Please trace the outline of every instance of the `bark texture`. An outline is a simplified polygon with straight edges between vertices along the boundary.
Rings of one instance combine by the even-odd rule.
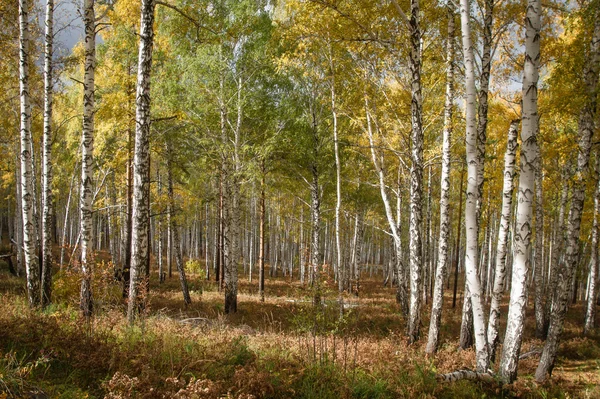
[[[85,32],[84,47],[85,58],[84,65],[83,127],[82,131],[81,148],[82,159],[80,195],[80,224],[82,277],[80,299],[80,307],[84,317],[91,317],[93,308],[91,280],[93,259],[92,246],[93,222],[92,218],[93,206],[93,166],[95,87],[95,68],[96,64],[95,53],[96,49],[95,30],[96,24],[94,6],[94,0],[84,0],[84,28]]]
[[[465,265],[468,288],[473,310],[473,318],[477,365],[477,372],[487,372],[489,363],[487,341],[485,330],[484,313],[481,298],[481,287],[477,269],[478,265],[478,222],[477,218],[478,184],[477,174],[480,160],[477,151],[476,104],[476,95],[473,52],[470,25],[470,0],[461,0],[460,5],[463,52],[465,68],[466,90],[466,148],[468,172],[465,213],[466,237]]]
[[[595,327],[596,311],[598,292],[598,264],[599,258],[598,253],[600,200],[600,158],[597,154],[596,178],[597,182],[594,197],[594,214],[592,230],[592,241],[589,277],[588,297],[587,299],[583,333],[589,336]]]
[[[587,52],[583,78],[585,84],[584,93],[587,97],[579,116],[578,128],[579,132],[579,147],[576,172],[572,180],[573,184],[571,206],[568,218],[565,259],[558,271],[557,301],[551,312],[549,329],[547,338],[535,376],[535,379],[539,382],[545,381],[552,372],[556,358],[559,340],[563,330],[565,316],[570,300],[570,289],[573,273],[579,261],[579,238],[585,193],[585,184],[588,173],[589,158],[596,114],[597,89],[600,60],[600,12],[597,7],[592,10],[593,32],[591,42]]]
[[[447,11],[448,24],[447,31],[448,36],[446,47],[446,85],[444,119],[440,199],[439,205],[440,227],[438,250],[438,256],[432,302],[431,318],[426,353],[431,354],[437,351],[439,343],[439,329],[441,318],[443,302],[443,291],[449,256],[449,247],[450,225],[449,205],[451,146],[451,138],[453,126],[452,121],[454,93],[454,56],[455,16],[452,6],[448,4]]]
[[[153,39],[154,35],[153,27],[154,19],[155,0],[142,0],[141,11],[140,34],[136,98],[136,117],[134,163],[133,178],[132,235],[131,265],[128,310],[127,314],[129,322],[132,323],[140,309],[140,285],[148,259],[148,251],[149,241],[148,226],[150,219],[150,215],[148,203],[149,181],[150,158],[149,149],[149,137],[151,117],[150,112],[150,82],[152,62]]]
[[[499,339],[499,332],[500,306],[504,290],[506,274],[506,264],[508,240],[512,207],[512,201],[515,172],[516,153],[518,144],[517,139],[519,121],[512,121],[508,133],[507,147],[504,162],[504,177],[501,214],[498,233],[495,269],[487,333],[487,340],[489,348],[491,361],[494,360],[495,354]]]
[[[52,267],[53,263],[51,247],[52,243],[53,202],[52,189],[52,116],[53,94],[53,67],[52,63],[53,49],[53,24],[54,0],[47,0],[46,6],[45,29],[44,64],[44,101],[43,142],[43,161],[42,186],[43,198],[42,241],[42,276],[41,283],[42,305],[45,306],[51,302],[52,274]]]
[[[19,54],[20,111],[20,127],[21,203],[23,226],[22,230],[28,298],[30,307],[37,307],[41,304],[40,287],[39,262],[37,244],[37,226],[34,216],[34,180],[32,164],[32,157],[31,114],[29,77],[30,41],[29,14],[31,6],[29,0],[19,0],[19,23],[20,27]]]
[[[527,293],[527,277],[531,264],[532,217],[534,200],[534,189],[536,166],[539,162],[537,158],[539,154],[537,143],[538,122],[538,85],[540,52],[541,0],[528,0],[526,19],[525,58],[522,88],[522,118],[519,184],[517,198],[517,212],[514,230],[512,276],[506,335],[504,339],[502,357],[499,371],[502,379],[509,383],[516,380],[519,355],[522,341]]]
[[[414,344],[420,337],[421,313],[422,249],[422,219],[423,171],[423,146],[422,113],[421,66],[421,33],[419,23],[419,0],[411,0],[410,32],[411,40],[411,48],[409,68],[411,75],[411,123],[412,127],[411,158],[410,186],[409,247],[410,287],[410,303],[408,327],[409,342]]]

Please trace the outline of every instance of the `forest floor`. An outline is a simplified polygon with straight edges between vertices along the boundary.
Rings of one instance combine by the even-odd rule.
[[[54,304],[42,312],[30,310],[27,305],[24,279],[11,276],[5,264],[0,262],[0,398],[241,398],[479,398],[483,397],[600,398],[600,334],[586,339],[581,336],[582,304],[574,305],[569,314],[556,366],[550,383],[538,386],[532,379],[540,356],[532,356],[520,362],[518,381],[510,385],[465,381],[443,384],[436,381],[436,374],[474,366],[474,351],[457,351],[462,300],[452,309],[452,290],[447,290],[439,352],[428,359],[424,354],[429,314],[428,305],[423,315],[422,339],[416,345],[409,346],[404,334],[405,324],[395,300],[394,289],[383,286],[379,278],[365,278],[360,297],[346,296],[347,309],[340,320],[334,281],[324,281],[325,299],[323,306],[316,308],[311,304],[312,290],[284,277],[267,278],[265,303],[260,302],[256,282],[240,281],[237,314],[223,315],[223,297],[214,282],[207,282],[193,274],[189,276],[193,304],[184,308],[177,274],[159,286],[156,275],[152,276],[149,299],[143,317],[132,327],[126,322],[120,284],[114,281],[112,266],[103,262],[96,266],[94,282],[95,316],[87,323],[78,313],[78,276],[76,272],[59,271],[54,277]],[[522,353],[541,347],[543,342],[532,338],[533,317],[530,305]]]

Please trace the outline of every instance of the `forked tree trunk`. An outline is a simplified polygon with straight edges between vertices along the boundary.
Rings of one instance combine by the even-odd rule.
[[[477,175],[479,164],[477,145],[476,112],[476,95],[473,52],[471,40],[470,19],[470,0],[461,0],[460,5],[463,49],[466,85],[466,149],[468,169],[467,194],[465,212],[466,238],[465,265],[466,277],[473,310],[473,320],[475,336],[477,367],[478,372],[486,372],[489,364],[487,341],[485,329],[484,314],[481,298],[481,290],[479,277],[477,272],[478,258],[478,223],[477,216],[478,186]]]
[[[42,275],[41,282],[42,306],[48,305],[51,301],[52,275],[52,267],[53,263],[52,254],[52,237],[53,207],[52,184],[52,158],[51,154],[52,146],[52,131],[53,77],[52,69],[53,43],[53,22],[54,0],[47,0],[46,8],[45,27],[44,72],[44,120],[43,149],[43,198],[42,239]]]
[[[450,184],[451,138],[453,126],[452,121],[454,94],[454,55],[455,15],[452,4],[448,4],[447,9],[448,24],[447,29],[446,60],[446,86],[444,116],[441,181],[440,198],[440,228],[438,248],[438,256],[432,302],[431,318],[426,353],[431,354],[437,351],[439,343],[439,329],[442,313],[444,280],[446,273],[449,255],[448,251],[450,231],[449,198]],[[460,215],[458,223],[460,224]]]
[[[20,45],[19,71],[20,83],[20,150],[21,172],[21,202],[23,226],[23,243],[27,284],[27,290],[30,307],[37,307],[41,304],[39,264],[37,241],[37,226],[34,216],[34,204],[33,193],[34,179],[32,165],[31,143],[32,139],[30,127],[31,123],[30,87],[29,83],[30,33],[29,22],[30,2],[26,0],[19,0]]]
[[[511,122],[508,134],[507,145],[504,161],[504,178],[502,200],[501,216],[498,231],[498,235],[496,255],[496,260],[489,318],[488,323],[487,338],[490,354],[490,360],[494,361],[496,350],[498,344],[499,330],[500,306],[504,289],[506,273],[506,265],[507,249],[511,215],[512,209],[512,201],[515,171],[515,166],[516,154],[518,143],[517,139],[519,121],[517,120]]]
[[[153,31],[155,0],[142,0],[141,11],[140,35],[136,97],[136,119],[133,182],[132,236],[131,262],[129,296],[127,317],[130,324],[134,321],[142,303],[140,299],[140,285],[148,260],[148,251],[149,241],[148,226],[150,219],[150,213],[148,201],[146,197],[149,190],[149,181],[150,157],[149,138],[151,118],[150,109],[150,82],[152,62],[152,54],[154,31]]]
[[[80,193],[80,225],[82,278],[80,300],[80,308],[85,317],[91,317],[93,308],[91,283],[93,259],[92,248],[92,228],[93,186],[92,182],[93,176],[94,115],[95,71],[95,45],[96,26],[94,6],[94,0],[84,0],[84,25],[85,35],[84,48],[85,56],[84,67],[83,126],[81,144],[82,165]]]
[[[600,12],[597,7],[592,10],[594,29],[583,73],[584,77],[586,98],[579,116],[579,147],[576,172],[573,178],[573,191],[567,229],[567,243],[563,265],[558,271],[558,300],[551,313],[548,335],[535,376],[536,381],[542,382],[551,374],[557,354],[558,342],[564,326],[564,320],[569,302],[569,287],[572,280],[574,270],[579,261],[579,237],[584,200],[589,159],[596,112],[596,107],[599,65],[600,61]]]

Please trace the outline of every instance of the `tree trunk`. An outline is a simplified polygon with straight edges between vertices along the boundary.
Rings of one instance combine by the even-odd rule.
[[[573,276],[573,272],[579,260],[579,238],[582,212],[584,202],[586,177],[588,170],[589,157],[596,113],[598,74],[600,59],[600,12],[597,7],[593,11],[594,30],[584,70],[585,93],[587,97],[579,116],[579,148],[576,174],[573,178],[573,190],[567,230],[567,243],[563,265],[558,271],[558,300],[555,308],[553,307],[551,314],[548,335],[535,376],[536,381],[543,382],[551,373],[555,362],[559,338],[562,333],[564,321],[569,301],[569,286]]]
[[[466,272],[466,278],[469,289],[473,311],[477,365],[477,371],[486,373],[489,363],[487,342],[485,332],[484,313],[481,298],[481,290],[479,277],[477,272],[478,258],[478,222],[477,218],[478,184],[477,174],[480,160],[478,160],[476,118],[476,94],[472,43],[471,42],[470,17],[470,0],[461,0],[460,5],[463,49],[465,69],[466,89],[466,149],[468,169],[467,194],[465,212],[466,238],[465,266]]]
[[[477,217],[480,221],[483,196],[485,155],[486,149],[488,114],[488,97],[492,56],[491,57],[493,40],[492,32],[493,22],[493,14],[494,0],[484,0],[483,48],[481,59],[480,89],[478,93],[478,109],[477,132],[477,148],[479,161],[477,172],[478,197],[477,208]]]
[[[141,11],[140,35],[136,97],[136,117],[134,163],[133,180],[132,241],[129,297],[127,317],[132,324],[140,308],[140,283],[148,261],[148,251],[149,241],[148,226],[150,219],[150,212],[146,196],[149,191],[149,179],[150,157],[149,138],[151,118],[150,101],[150,84],[152,61],[152,52],[154,32],[153,28],[154,18],[155,0],[142,0]]]
[[[258,259],[259,275],[259,294],[261,302],[264,302],[264,290],[265,264],[265,172],[265,163],[263,159],[261,166],[260,198],[259,200],[260,204],[259,225],[259,255]]]
[[[443,301],[443,289],[448,260],[448,250],[450,230],[449,199],[450,182],[451,138],[453,126],[452,121],[454,94],[454,54],[455,16],[452,5],[448,4],[447,9],[447,16],[448,20],[447,31],[446,58],[446,86],[444,116],[441,181],[440,198],[439,204],[440,208],[440,227],[437,265],[435,275],[434,291],[432,298],[432,307],[427,346],[425,352],[431,355],[437,351],[439,343],[439,328],[441,320]],[[460,214],[458,223],[460,227]]]
[[[545,338],[545,324],[546,326],[543,298],[544,279],[543,272],[543,232],[544,227],[543,190],[543,186],[542,163],[541,154],[538,142],[536,140],[536,149],[537,153],[535,165],[535,246],[534,269],[535,296],[534,301],[536,328],[536,337],[540,339]],[[539,131],[539,121],[538,123],[536,135]]]
[[[94,128],[95,64],[95,31],[96,25],[94,7],[94,0],[84,0],[84,24],[85,36],[84,49],[85,53],[84,70],[83,126],[81,143],[82,163],[80,197],[80,225],[82,274],[80,307],[84,316],[88,319],[92,314],[92,291],[91,282],[93,259],[91,251],[92,238],[93,178],[93,156]]]
[[[30,56],[29,51],[30,33],[29,22],[30,2],[26,0],[19,0],[20,41],[20,63],[19,67],[20,85],[20,110],[21,114],[20,127],[21,194],[23,227],[23,245],[24,249],[28,297],[30,307],[36,307],[41,304],[40,289],[39,262],[37,244],[37,226],[34,216],[34,209],[33,188],[35,183],[32,169],[31,134],[31,111],[29,87],[29,62]]]
[[[516,120],[511,122],[508,134],[507,145],[504,161],[504,181],[503,185],[501,217],[499,225],[493,288],[491,299],[490,312],[488,323],[487,340],[490,352],[490,360],[494,361],[498,341],[499,331],[500,305],[504,289],[506,273],[506,260],[508,239],[512,206],[513,187],[514,183],[516,152],[518,144],[517,139],[519,121]]]
[[[395,221],[387,192],[384,173],[376,152],[375,147],[372,128],[370,108],[367,96],[365,94],[365,109],[367,124],[367,131],[373,163],[378,176],[380,192],[389,226],[391,231],[394,244],[395,256],[395,267],[398,274],[398,288],[396,298],[400,306],[403,315],[408,315],[409,307],[402,265],[402,248],[399,229],[398,226],[400,221]]]
[[[596,307],[596,299],[598,296],[598,263],[599,259],[598,252],[599,217],[600,209],[600,157],[597,156],[596,177],[597,182],[594,197],[594,214],[592,232],[592,251],[590,263],[588,294],[586,308],[583,333],[589,336],[595,327]]]
[[[53,22],[54,0],[47,0],[46,8],[45,27],[44,74],[44,123],[43,146],[43,198],[42,241],[42,277],[41,282],[42,306],[48,305],[51,301],[52,275],[52,267],[53,263],[52,254],[52,237],[53,207],[52,184],[52,158],[51,154],[52,146],[52,131],[53,77],[52,71],[53,41]]]
[[[531,262],[532,215],[534,198],[534,188],[536,163],[542,164],[535,159],[539,156],[536,136],[539,128],[537,99],[540,52],[541,4],[541,0],[528,0],[526,23],[525,63],[524,68],[522,97],[523,95],[520,165],[520,172],[517,202],[517,214],[513,238],[513,261],[510,299],[508,313],[507,328],[504,340],[502,357],[499,371],[502,379],[509,383],[516,379],[524,323],[527,285],[527,277]]]
[[[179,237],[179,228],[176,217],[172,213],[170,220],[170,226],[172,233],[172,245],[179,277],[185,307],[191,303],[191,298],[189,292],[183,261]],[[173,182],[172,159],[172,149],[169,141],[167,138],[167,178],[168,180],[167,185],[169,206],[170,212],[174,212],[175,206]]]
[[[409,68],[411,75],[411,112],[412,134],[411,158],[412,162],[411,169],[410,212],[409,225],[410,231],[409,238],[410,291],[410,303],[408,327],[409,342],[413,343],[419,340],[421,320],[421,298],[422,264],[422,213],[423,169],[423,145],[422,116],[421,71],[421,33],[419,25],[419,0],[411,0],[411,15],[410,20],[411,48]]]

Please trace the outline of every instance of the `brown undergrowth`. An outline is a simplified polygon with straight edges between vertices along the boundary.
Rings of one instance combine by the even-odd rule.
[[[283,277],[267,280],[267,297],[263,304],[256,293],[256,284],[241,280],[238,313],[234,315],[223,315],[222,295],[214,284],[191,276],[192,305],[184,307],[176,276],[159,286],[153,277],[144,314],[133,327],[126,323],[119,284],[112,280],[112,265],[102,264],[95,267],[95,315],[89,322],[81,319],[77,310],[78,273],[64,271],[55,275],[55,304],[43,311],[30,310],[27,306],[23,280],[10,276],[5,267],[0,267],[0,390],[8,397],[33,397],[31,392],[45,392],[46,397],[69,398],[336,398],[380,398],[581,397],[600,398],[600,337],[582,338],[580,330],[582,309],[576,304],[570,313],[557,365],[550,383],[540,387],[531,379],[539,358],[531,357],[521,362],[518,381],[508,387],[466,381],[443,385],[436,381],[435,374],[474,366],[474,351],[456,351],[460,321],[460,303],[454,310],[449,306],[444,310],[441,349],[432,359],[424,356],[425,337],[410,347],[404,336],[404,321],[394,300],[394,291],[374,278],[363,281],[361,297],[346,296],[347,308],[340,319],[335,290],[326,287],[322,306],[312,307],[310,289]],[[527,325],[523,351],[543,345],[532,337],[533,325]]]

